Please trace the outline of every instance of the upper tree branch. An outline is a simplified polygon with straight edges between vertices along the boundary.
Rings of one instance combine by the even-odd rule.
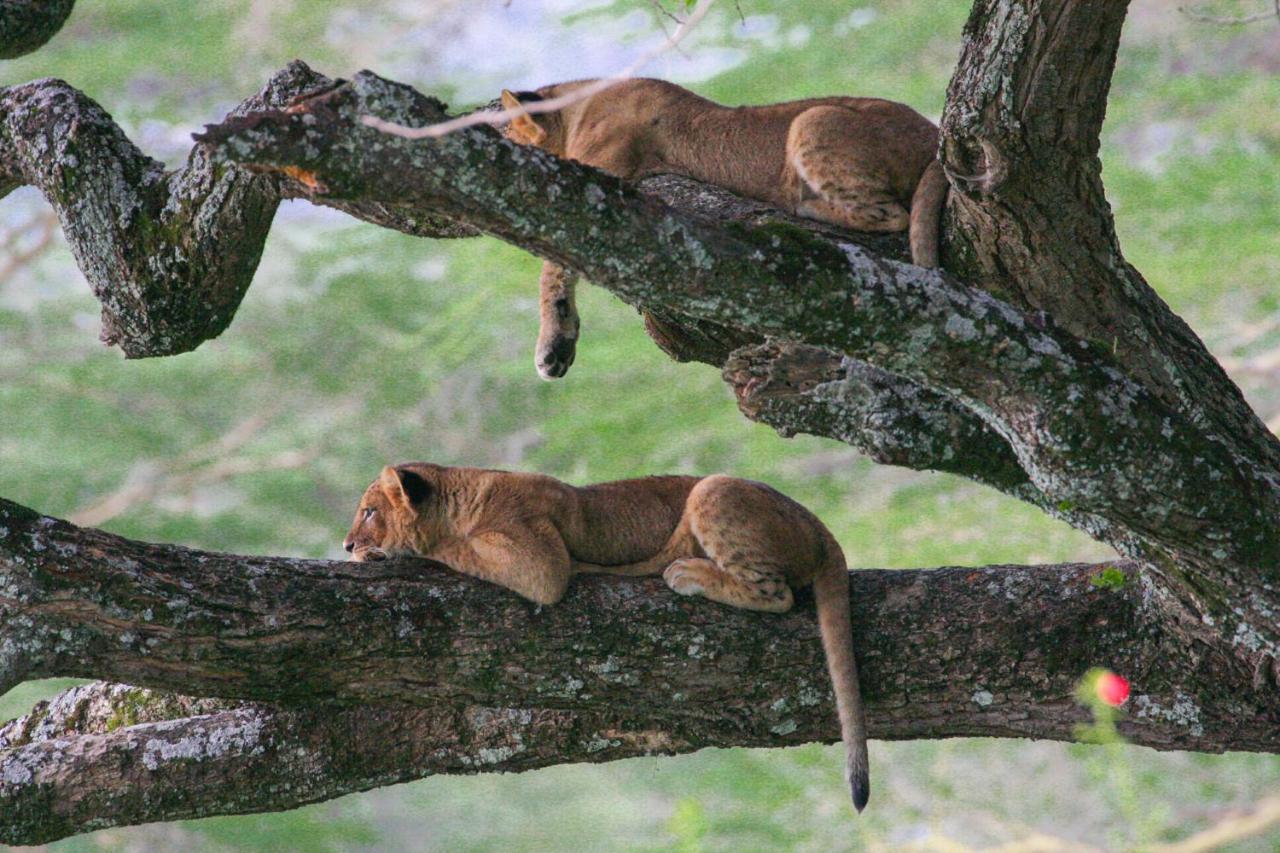
[[[1070,333],[1114,351],[1127,372],[1195,423],[1210,437],[1272,472],[1280,471],[1280,441],[1266,428],[1193,331],[1160,298],[1122,255],[1102,183],[1098,142],[1128,1],[1033,0],[1025,3],[977,0],[965,28],[961,57],[950,86],[942,124],[942,152],[953,173],[982,176],[980,180],[956,180],[950,201],[948,269],[1023,309],[1045,311]]]
[[[1280,572],[1280,484],[1276,474],[1208,439],[1195,421],[1119,370],[1106,347],[1075,338],[1041,315],[1025,314],[946,275],[867,254],[861,247],[786,226],[727,226],[656,203],[618,179],[539,151],[511,145],[488,128],[472,128],[442,139],[415,143],[377,133],[359,123],[363,113],[402,115],[413,91],[362,72],[347,86],[281,111],[230,120],[201,136],[222,159],[305,175],[319,196],[372,199],[449,211],[479,228],[577,270],[626,299],[762,335],[773,335],[836,349],[948,394],[976,413],[1010,445],[1035,486],[1051,499],[1125,526],[1165,558],[1204,569],[1227,568],[1255,585]]]
[[[128,356],[164,355],[188,350],[224,330],[251,277],[270,219],[280,198],[308,194],[303,183],[228,167],[213,175],[204,149],[194,150],[184,168],[168,173],[136,149],[97,104],[61,81],[45,80],[0,91],[0,195],[25,182],[38,185],[59,211],[66,234],[102,304],[104,336],[120,345]],[[812,221],[800,220],[719,189],[670,175],[646,179],[644,189],[674,206],[728,223],[759,224],[778,220],[861,243],[869,249],[901,260],[907,256],[901,235],[843,235]],[[734,347],[760,340],[758,336],[654,308],[645,316],[652,335],[674,357],[722,364]],[[346,200],[310,197],[311,201],[340,209],[369,222],[418,236],[450,237],[476,235],[475,229],[421,205],[392,205],[373,199]],[[241,114],[336,85],[300,63],[293,63],[232,114]],[[943,467],[947,459],[967,457],[970,450],[951,436],[920,436],[922,444],[947,446],[946,456],[930,460],[917,453],[911,461],[923,467]],[[443,117],[443,104],[415,93],[401,106],[419,122],[433,122]],[[850,439],[902,443],[905,435],[878,435],[869,426]],[[822,434],[819,421],[807,426],[796,416],[789,427]],[[929,412],[920,412],[914,423],[924,425],[934,421]],[[33,108],[57,103],[56,113]],[[901,404],[911,405],[914,394],[904,393]],[[159,208],[147,219],[136,212]],[[982,429],[976,417],[968,416],[975,430]],[[908,410],[900,423],[913,421]]]
[[[0,60],[16,58],[36,50],[50,40],[62,27],[74,6],[76,0],[0,0]]]

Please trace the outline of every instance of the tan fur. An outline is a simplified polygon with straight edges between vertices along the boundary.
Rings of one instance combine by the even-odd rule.
[[[913,262],[930,268],[938,264],[939,219],[948,185],[936,157],[939,133],[933,124],[906,105],[876,98],[826,97],[760,106],[724,107],[664,80],[626,80],[555,112],[517,115],[505,128],[506,136],[517,143],[537,146],[632,181],[661,172],[685,175],[760,200],[798,215],[861,231],[909,231]],[[574,276],[547,261],[543,273],[542,322],[536,360],[539,374],[548,379],[563,376],[570,366],[578,331],[578,317],[572,308]],[[552,85],[523,95],[527,100],[556,98],[595,81],[586,80]],[[505,109],[522,110],[520,96],[504,89],[501,100]],[[569,306],[567,315],[548,309],[548,305]],[[555,283],[555,294],[546,293],[547,282]]]
[[[704,477],[660,476],[575,487],[543,475],[411,463],[386,467],[364,493],[343,547],[358,561],[413,554],[438,560],[461,572],[502,585],[535,602],[552,605],[564,595],[571,577],[579,572],[636,575],[662,574],[668,585],[680,595],[700,595],[731,606],[775,612],[790,610],[795,588],[813,584],[822,636],[847,753],[847,767],[855,806],[861,811],[868,793],[866,739],[851,633],[847,568],[841,548],[818,518],[799,504],[764,484],[720,475]]]

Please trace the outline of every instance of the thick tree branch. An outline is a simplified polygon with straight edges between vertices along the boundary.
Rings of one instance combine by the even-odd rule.
[[[252,279],[278,202],[303,190],[298,184],[237,169],[215,168],[204,149],[194,148],[183,168],[169,172],[134,146],[97,102],[60,80],[46,79],[0,89],[0,197],[22,184],[37,186],[56,210],[73,253],[102,306],[103,340],[119,346],[129,358],[182,353],[225,331]],[[333,86],[332,81],[295,62],[272,78],[261,92],[235,108],[233,116],[285,105],[296,96]],[[435,217],[406,214],[376,202],[355,201],[332,205],[363,219],[422,236],[466,236],[475,232]],[[430,115],[443,116],[443,104],[421,96],[415,106]]]
[[[225,159],[305,175],[316,193],[330,198],[371,198],[456,212],[477,227],[576,269],[626,299],[762,335],[773,335],[839,350],[954,397],[974,412],[1011,445],[1035,486],[1055,501],[1125,526],[1142,540],[1156,557],[1209,571],[1228,569],[1255,586],[1280,572],[1280,483],[1274,470],[1260,468],[1204,436],[1194,421],[1124,374],[1112,360],[1109,348],[1075,338],[1041,315],[1027,315],[946,275],[869,255],[859,247],[786,226],[730,227],[660,205],[609,175],[498,139],[492,130],[475,128],[423,144],[382,136],[360,125],[360,116],[402,106],[414,97],[411,91],[363,72],[350,84],[281,113],[261,113],[211,128],[202,138]]]
[[[359,564],[232,556],[140,543],[47,518],[7,502],[0,506],[0,602],[4,641],[0,648],[0,690],[32,677],[92,676],[200,695],[283,702],[402,702],[421,705],[484,698],[523,707],[576,701],[589,694],[649,715],[676,690],[693,703],[719,697],[748,670],[767,674],[756,696],[748,686],[734,687],[744,702],[776,701],[780,684],[826,689],[813,618],[803,611],[773,618],[677,599],[655,579],[638,582],[580,579],[564,605],[542,609],[423,561]],[[859,647],[865,650],[868,696],[898,695],[903,684],[916,685],[913,702],[954,702],[955,722],[937,729],[931,707],[927,724],[914,708],[900,708],[887,719],[882,737],[977,732],[985,725],[964,715],[965,695],[947,682],[984,681],[1022,696],[1018,717],[1035,718],[1044,695],[1029,689],[1027,657],[1044,657],[1037,680],[1066,684],[1092,663],[1110,664],[1125,672],[1145,673],[1156,661],[1144,658],[1160,645],[1160,626],[1131,578],[1114,597],[1089,585],[1096,567],[1046,567],[910,572],[856,572],[853,593]],[[1185,668],[1164,663],[1153,684],[1192,689],[1200,667],[1176,651]],[[1241,722],[1238,702],[1271,708],[1277,697],[1243,688],[1233,698],[1232,727]],[[1139,742],[1196,741],[1158,728]],[[635,669],[590,670],[611,658],[638,662]],[[1057,649],[1054,624],[1083,635]],[[1066,737],[1069,728],[1061,720],[1036,731]],[[1022,649],[1020,665],[1009,671],[1012,648]],[[1255,748],[1264,747],[1271,735],[1252,737]],[[928,660],[942,646],[952,651]]]
[[[309,195],[300,182],[253,175],[232,166],[214,180],[203,152],[194,150],[185,168],[167,174],[133,147],[98,105],[61,81],[46,80],[0,90],[0,133],[10,146],[0,153],[0,194],[22,183],[35,183],[55,203],[77,256],[90,259],[84,269],[102,303],[104,335],[133,357],[183,352],[222,332],[250,280],[252,264],[229,264],[227,242],[245,238],[229,255],[258,255],[268,222],[260,215],[233,222],[241,209],[272,211],[280,198]],[[645,180],[643,190],[676,207],[729,223],[783,222],[857,243],[892,258],[905,259],[906,245],[901,235],[848,234],[787,215],[719,189],[675,176],[659,176]],[[654,340],[675,358],[704,360],[719,367],[733,348],[759,340],[758,336],[654,308],[645,317]],[[475,235],[475,229],[420,206],[390,205],[374,200],[311,199],[370,222],[416,236],[451,237]],[[272,78],[263,91],[239,106],[234,115],[332,88],[336,83],[296,62]],[[181,200],[156,214],[161,227],[98,228],[94,223],[129,220],[119,212],[141,209],[150,194]],[[440,102],[415,94],[406,106],[419,121],[438,121],[444,114]],[[218,211],[244,232],[208,227],[192,236],[187,221],[220,222]],[[57,204],[72,176],[77,188],[75,209]],[[27,106],[58,103],[60,113],[28,113]],[[191,257],[188,264],[158,265],[152,257]],[[68,124],[75,131],[61,148],[50,148]],[[223,186],[231,182],[238,188],[235,201],[226,201]],[[225,274],[208,279],[208,270],[216,268]],[[75,224],[77,216],[88,218],[89,226]],[[212,300],[203,297],[205,290],[221,297]],[[63,124],[45,125],[63,115]]]
[[[621,730],[610,710],[488,707],[479,704],[418,707],[316,705],[299,709],[187,697],[123,685],[98,683],[72,689],[0,730],[0,843],[35,844],[107,827],[215,815],[284,810],[354,792],[438,774],[525,770],[570,761],[597,761],[695,748],[658,729]]]
[[[33,52],[46,43],[61,29],[74,6],[76,0],[0,0],[0,60],[11,59]]]
[[[981,282],[984,288],[1019,308],[1046,312],[1070,333],[1112,350],[1129,375],[1186,415],[1214,440],[1273,472],[1280,470],[1280,441],[1267,429],[1192,330],[1179,318],[1122,256],[1102,183],[1098,144],[1128,0],[1083,3],[1072,0],[1037,0],[1029,3],[977,0],[965,28],[961,58],[950,85],[942,126],[942,151],[953,173],[982,176],[980,180],[955,180],[947,226],[953,251],[944,265],[961,278]]]
[[[948,398],[970,413],[966,433],[992,432],[1008,443],[1030,483],[1025,496],[1162,569],[1188,605],[1260,638],[1246,652],[1276,653],[1276,621],[1252,601],[1280,567],[1280,484],[1270,460],[1273,438],[1223,440],[1218,427],[1175,399],[1124,374],[1105,342],[1083,342],[1041,314],[1025,314],[944,275],[885,259],[840,234],[773,221],[760,225],[699,215],[696,205],[674,209],[593,170],[501,142],[490,129],[472,129],[440,140],[418,143],[378,135],[358,122],[371,112],[411,125],[440,117],[440,103],[366,73],[345,85],[333,85],[296,63],[272,81],[262,104],[284,101],[286,92],[312,92],[283,111],[257,110],[209,131],[218,158],[246,161],[273,174],[252,177],[236,166],[211,171],[201,150],[191,157],[211,187],[232,179],[259,200],[308,190],[313,199],[413,233],[457,234],[485,230],[578,269],[626,299],[651,311],[649,327],[668,349],[707,358],[732,345],[769,335],[819,345],[868,362],[908,383],[902,402]],[[135,355],[186,348],[224,325],[251,271],[245,266],[228,279],[222,301],[196,297],[195,279],[161,275],[144,262],[135,287],[100,287],[110,330],[129,327]],[[26,142],[6,166],[17,179],[37,181],[55,200],[68,163],[43,171]],[[107,259],[169,256],[164,245],[134,240],[105,253]],[[896,422],[926,429],[949,420],[934,410],[904,410]],[[4,125],[14,140],[32,137],[21,119],[31,113],[9,109]],[[21,101],[53,83],[7,89],[3,97]],[[866,430],[842,430],[875,449]],[[218,196],[191,193],[201,210]],[[945,453],[927,467],[947,467]],[[1208,580],[1225,571],[1228,584]]]
[[[168,697],[159,709],[117,690],[105,711],[69,697],[62,707],[0,731],[0,829],[9,841],[31,841],[114,823],[283,807],[430,773],[509,769],[732,745],[783,745],[837,738],[817,628],[806,600],[790,615],[763,616],[672,596],[659,579],[579,578],[566,601],[546,609],[424,561],[360,564],[233,556],[141,543],[78,527],[4,503],[0,511],[0,690],[29,677],[98,675],[144,686],[289,706],[232,707]],[[1075,683],[1090,666],[1106,665],[1131,677],[1136,695],[1122,730],[1132,741],[1159,748],[1280,750],[1280,697],[1234,659],[1192,638],[1201,625],[1177,626],[1129,563],[1119,584],[1101,582],[1101,566],[1073,565],[853,573],[854,630],[873,737],[1020,736],[1069,739],[1085,715],[1072,699]],[[83,803],[57,795],[72,790],[98,790]],[[85,719],[75,738],[58,719]],[[272,780],[295,779],[295,788],[269,791]],[[177,714],[179,721],[128,726]]]

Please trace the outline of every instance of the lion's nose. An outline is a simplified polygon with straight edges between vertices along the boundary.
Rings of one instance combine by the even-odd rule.
[[[354,540],[350,538],[346,538],[343,543],[343,547],[345,551],[349,553],[353,552],[355,545]]]

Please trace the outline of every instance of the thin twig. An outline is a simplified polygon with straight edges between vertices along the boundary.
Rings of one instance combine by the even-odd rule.
[[[0,281],[4,280],[19,268],[43,253],[51,243],[58,221],[56,215],[51,211],[47,211],[9,234],[5,235],[3,242],[8,255],[0,264]],[[18,250],[13,248],[21,237],[38,229],[36,241],[26,249]]]
[[[1219,360],[1222,367],[1229,372],[1237,373],[1270,374],[1280,367],[1280,347],[1275,347],[1249,357],[1224,357]]]
[[[1250,15],[1237,17],[1233,16],[1219,16],[1202,13],[1191,7],[1179,7],[1179,12],[1196,21],[1221,25],[1243,25],[1271,19],[1280,20],[1280,0],[1273,0],[1274,4],[1273,11],[1258,13]]]
[[[1263,798],[1253,805],[1245,814],[1232,816],[1179,842],[1152,848],[1160,853],[1203,853],[1222,849],[1229,844],[1253,837],[1280,823],[1280,793]]]
[[[365,125],[385,133],[409,139],[437,138],[460,129],[484,124],[497,125],[505,123],[523,113],[536,114],[556,111],[602,92],[617,83],[631,78],[643,67],[664,53],[676,47],[702,19],[716,0],[700,0],[694,10],[662,45],[645,54],[613,76],[601,78],[591,84],[559,97],[523,105],[519,110],[478,111],[443,122],[419,128],[410,127],[369,115],[362,116],[360,120]]]
[[[669,19],[678,26],[683,23],[681,19],[673,13],[669,12],[662,4],[661,0],[650,0],[651,5],[660,16],[657,22],[662,31],[665,38],[670,41],[672,37],[661,17],[665,17]],[[675,45],[674,50],[685,58],[689,58],[689,54],[679,47]]]
[[[650,4],[658,11],[661,16],[665,17],[678,26],[683,23],[680,18],[673,13],[668,11],[662,4],[660,0],[650,0]],[[669,33],[666,37],[670,38]],[[664,35],[666,33],[664,28]]]
[[[68,518],[74,523],[85,526],[99,526],[139,504],[148,502],[165,493],[189,491],[198,486],[204,486],[255,471],[300,468],[316,456],[315,449],[284,451],[262,460],[248,457],[228,455],[244,446],[267,422],[263,416],[255,415],[242,421],[221,437],[190,451],[159,470],[136,467],[124,485],[108,495],[72,513]]]

